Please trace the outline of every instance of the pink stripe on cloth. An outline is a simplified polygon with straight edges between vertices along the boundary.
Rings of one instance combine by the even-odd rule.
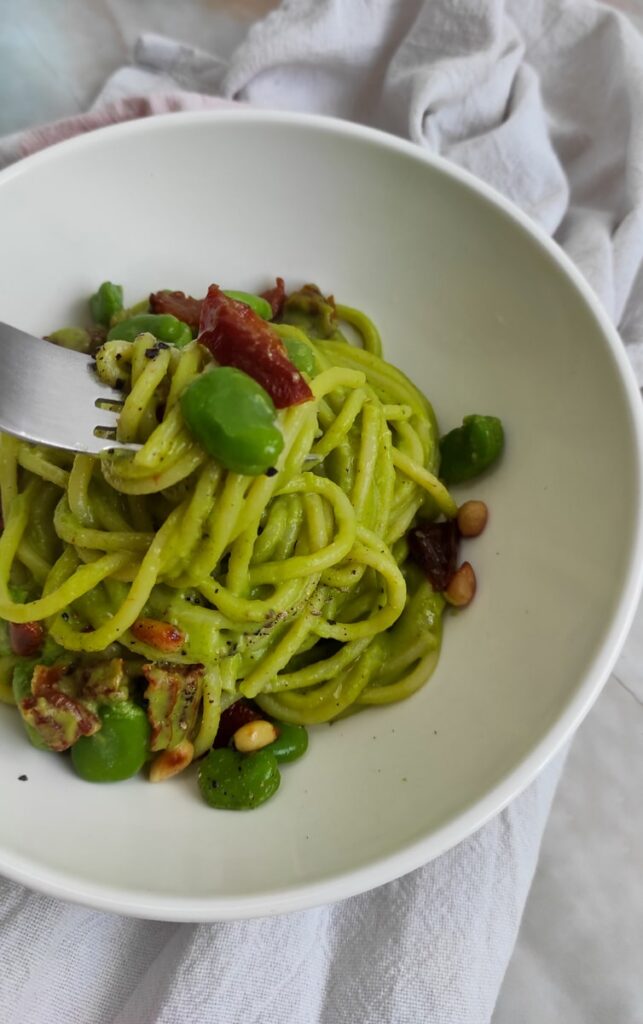
[[[125,121],[166,113],[193,110],[234,108],[239,105],[235,102],[192,92],[166,92],[137,97],[127,97],[107,104],[94,111],[70,117],[12,135],[0,142],[0,166],[8,164],[38,151],[51,145],[98,128]]]

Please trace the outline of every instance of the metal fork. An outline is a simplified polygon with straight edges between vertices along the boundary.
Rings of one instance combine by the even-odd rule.
[[[99,380],[92,357],[44,341],[7,324],[0,323],[0,430],[30,442],[83,453],[96,454],[114,446],[116,441],[116,421],[123,404],[121,393]],[[126,448],[139,446],[121,445]]]

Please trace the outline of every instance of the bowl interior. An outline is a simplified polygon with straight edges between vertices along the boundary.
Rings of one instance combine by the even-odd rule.
[[[280,797],[250,815],[212,812],[201,803],[193,778],[153,787],[141,780],[95,789],[74,777],[66,762],[30,749],[12,710],[0,710],[2,797],[0,870],[51,891],[129,912],[189,919],[268,913],[350,894],[410,869],[463,837],[521,788],[579,720],[600,687],[626,629],[639,578],[640,429],[634,409],[635,391],[599,317],[553,253],[514,216],[468,182],[404,144],[343,125],[252,113],[168,117],[109,130],[55,149],[5,176],[1,184],[0,319],[40,334],[83,316],[86,297],[106,278],[124,283],[129,301],[163,286],[201,295],[210,282],[256,290],[282,274],[289,285],[311,281],[374,317],[382,332],[387,357],[406,371],[433,401],[443,431],[472,411],[501,415],[509,437],[505,458],[496,472],[455,492],[487,500],[491,517],[485,534],[465,547],[480,582],[475,602],[465,613],[447,616],[442,658],[430,684],[410,701],[313,731],[310,752],[302,762],[284,770]]]

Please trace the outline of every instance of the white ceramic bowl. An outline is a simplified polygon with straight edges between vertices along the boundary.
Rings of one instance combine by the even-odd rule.
[[[309,755],[286,772],[277,798],[252,814],[214,812],[201,803],[194,780],[182,777],[160,787],[138,780],[101,788],[74,778],[66,762],[30,748],[12,709],[0,710],[0,871],[39,890],[115,911],[165,919],[202,920],[272,914],[342,898],[397,877],[443,852],[477,828],[524,788],[578,725],[605,681],[630,622],[642,575],[640,398],[617,336],[578,272],[531,222],[471,176],[407,143],[348,124],[307,117],[240,112],[167,116],[110,128],[41,153],[0,175],[0,318],[38,334],[73,320],[98,282],[106,278],[125,283],[130,298],[167,285],[200,295],[212,280],[254,290],[280,273],[292,284],[310,280],[373,316],[383,332],[386,355],[410,374],[433,402],[444,430],[471,411],[501,415],[509,438],[501,468],[463,490],[489,502],[489,528],[470,548],[480,587],[472,608],[447,622],[441,662],[429,686],[407,702],[313,731]]]

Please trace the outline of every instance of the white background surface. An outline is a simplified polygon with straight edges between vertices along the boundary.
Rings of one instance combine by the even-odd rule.
[[[574,741],[544,840],[539,869],[530,895],[518,943],[492,1024],[643,1024],[643,692],[643,607],[612,679]],[[249,19],[270,7],[270,0],[186,0],[181,4],[156,0],[69,0],[0,0],[0,134],[86,109],[109,73],[127,60],[128,50],[140,30],[161,32],[225,55],[242,39]],[[643,0],[620,0],[614,3],[643,25]]]

